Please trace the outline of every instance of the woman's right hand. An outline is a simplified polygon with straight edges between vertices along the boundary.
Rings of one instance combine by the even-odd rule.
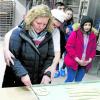
[[[21,77],[22,84],[23,82],[25,86],[31,86],[32,85],[29,75],[28,74],[26,75]]]
[[[13,66],[14,64],[14,62],[12,58],[15,58],[13,54],[8,50],[4,50],[4,57],[6,64],[6,65],[10,66],[10,61]]]

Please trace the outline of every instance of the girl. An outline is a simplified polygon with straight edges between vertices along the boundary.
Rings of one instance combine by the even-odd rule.
[[[70,36],[67,42],[65,47],[67,52],[66,57],[65,55],[64,61],[66,65],[67,69],[67,77],[65,81],[66,82],[71,82],[75,80],[77,82],[82,81],[83,78],[86,72],[91,68],[91,64],[94,57],[96,53],[96,35],[92,32],[91,31],[91,27],[92,29],[93,22],[92,18],[91,18],[88,16],[83,16],[82,21],[81,19],[80,27],[77,31],[73,31]]]

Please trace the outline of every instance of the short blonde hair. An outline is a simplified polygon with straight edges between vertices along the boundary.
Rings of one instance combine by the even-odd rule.
[[[50,10],[48,6],[43,4],[40,5],[38,5],[31,8],[33,9],[30,9],[25,17],[24,22],[25,20],[26,28],[28,31],[30,27],[33,20],[34,21],[36,18],[41,17],[48,17],[49,19],[49,21],[47,25],[46,30],[51,32],[52,30],[51,25],[52,19],[52,15]]]

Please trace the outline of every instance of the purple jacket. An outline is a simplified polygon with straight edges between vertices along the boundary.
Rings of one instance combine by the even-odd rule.
[[[77,70],[78,68],[78,64],[75,60],[75,57],[77,57],[81,59],[82,58],[82,54],[84,50],[83,46],[84,48],[84,45],[83,34],[81,30],[79,28],[77,31],[73,31],[69,38],[65,47],[67,52],[66,57],[65,55],[64,61],[67,67],[71,67],[72,69]],[[96,53],[96,36],[92,31],[89,35],[89,41],[87,47],[86,53],[86,57],[85,60],[89,60],[87,59],[92,58],[93,59]],[[91,63],[87,65],[86,68],[87,70],[91,68]]]

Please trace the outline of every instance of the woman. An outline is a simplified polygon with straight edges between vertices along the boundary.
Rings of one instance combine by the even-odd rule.
[[[22,86],[24,85],[29,86],[32,84],[37,84],[42,83],[46,84],[50,82],[50,72],[45,72],[45,71],[52,63],[54,57],[53,42],[51,32],[50,34],[51,18],[52,16],[48,6],[44,5],[37,5],[30,10],[25,17],[24,21],[21,26],[20,28],[20,26],[14,30],[10,38],[9,48],[11,52],[15,57],[16,58],[13,58],[14,63],[9,65],[11,66],[10,67],[6,67],[6,69],[5,73],[2,87],[9,87],[18,86]]]
[[[68,39],[68,40],[65,47],[67,52],[66,57],[65,55],[64,61],[66,65],[67,69],[67,77],[65,81],[66,82],[70,82],[74,81],[78,82],[82,81],[83,78],[86,72],[91,68],[91,64],[94,57],[96,53],[96,34],[95,36],[94,32],[91,31],[93,23],[92,17],[91,19],[89,16],[83,16],[82,21],[81,19],[80,27],[77,31],[73,31]]]

